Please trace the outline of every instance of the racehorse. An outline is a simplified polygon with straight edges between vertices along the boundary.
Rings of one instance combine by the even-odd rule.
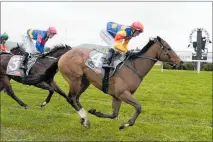
[[[49,91],[49,93],[47,97],[44,102],[41,103],[41,107],[43,107],[50,102],[51,98],[55,91],[56,89],[56,93],[57,92],[62,96],[66,96],[63,94],[65,94],[58,86],[54,80],[51,81],[53,82],[46,82],[48,81],[44,82],[44,81],[34,85],[35,87]],[[12,53],[16,55],[23,55],[25,50],[24,50],[22,46],[17,43],[17,47],[15,47],[10,50],[11,52]],[[71,49],[68,45],[67,47]]]
[[[42,88],[50,91],[50,92],[46,100],[47,101],[42,104],[44,105],[49,102],[54,92],[55,91],[65,98],[66,99],[68,98],[67,97],[65,93],[61,90],[53,80],[55,73],[56,75],[57,69],[57,64],[58,60],[61,56],[62,55],[68,51],[71,50],[71,47],[67,45],[56,45],[51,51],[42,56],[38,55],[32,55],[32,58],[37,58],[36,62],[34,63],[29,71],[29,75],[28,76],[14,75],[9,75],[5,72],[7,72],[8,64],[10,60],[13,56],[16,56],[14,54],[6,53],[1,53],[0,56],[0,92],[4,89],[6,93],[10,96],[21,106],[22,106],[27,109],[29,106],[19,99],[15,94],[10,83],[11,78],[12,79],[20,83],[22,83],[28,85],[33,85],[39,88]],[[15,53],[19,54],[17,53],[23,53],[21,50]],[[11,52],[15,52],[15,49],[11,51]]]
[[[122,102],[123,101],[132,106],[137,110],[127,123],[122,123],[119,129],[123,129],[129,126],[133,126],[137,118],[142,111],[142,107],[132,96],[136,90],[139,86],[143,79],[151,69],[157,61],[168,62],[178,66],[182,65],[184,62],[180,59],[167,42],[158,36],[152,39],[150,37],[149,41],[142,50],[136,53],[128,54],[125,59],[115,69],[114,75],[110,75],[108,90],[106,93],[112,96],[112,102],[113,114],[107,114],[100,112],[98,112],[94,109],[90,109],[88,112],[98,117],[106,118],[110,118],[112,119],[117,117],[119,112],[120,107]],[[61,56],[58,63],[58,68],[64,78],[69,84],[68,103],[77,111],[81,118],[81,124],[87,128],[90,128],[90,123],[87,117],[87,113],[81,104],[79,100],[80,96],[88,87],[91,83],[100,90],[103,90],[102,76],[90,68],[85,63],[90,57],[91,53],[93,50],[83,46],[80,49],[80,45],[79,48],[73,49]],[[110,70],[113,71],[113,69]]]

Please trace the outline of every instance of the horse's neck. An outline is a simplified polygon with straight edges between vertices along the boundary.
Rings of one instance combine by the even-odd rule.
[[[11,51],[11,53],[13,53],[15,55],[22,55],[24,53],[17,51]]]
[[[53,58],[49,58],[47,57],[45,58],[41,57],[43,58],[38,58],[37,62],[38,62],[43,65],[47,67],[53,64],[53,63],[58,62],[58,60]],[[48,54],[48,56],[49,56],[49,55]]]
[[[51,52],[46,54],[48,56],[54,57],[57,58],[61,56],[62,54],[63,56],[63,52],[61,50],[60,52],[60,48],[58,51]]]
[[[142,77],[145,77],[148,72],[149,72],[156,62],[156,61],[151,60],[151,59],[139,58],[137,60],[136,58],[133,62],[135,68],[139,73]],[[147,51],[143,56],[151,58],[153,58],[153,59],[157,57],[156,56],[153,52]]]
[[[53,63],[58,62],[58,58],[62,55],[63,55],[63,52],[61,52],[58,50],[59,51],[50,52],[45,55],[51,57],[54,57],[52,58],[47,58],[49,57],[43,58],[39,58],[38,61],[43,64],[46,65],[50,64],[51,65]]]
[[[59,55],[58,56],[57,52],[53,52],[55,53],[47,53],[46,56],[49,56],[57,58]]]
[[[21,49],[11,49],[11,52],[16,55],[21,55],[25,52],[21,51]]]

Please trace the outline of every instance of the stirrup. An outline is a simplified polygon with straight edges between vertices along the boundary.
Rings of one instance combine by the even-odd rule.
[[[114,67],[107,64],[103,64],[102,67],[103,68],[110,68],[114,69]]]

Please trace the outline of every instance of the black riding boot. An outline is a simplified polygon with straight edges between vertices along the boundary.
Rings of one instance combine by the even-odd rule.
[[[27,52],[25,52],[23,56],[22,61],[20,65],[20,69],[27,69],[26,64],[28,59],[29,53]]]
[[[104,62],[103,61],[103,66],[101,67],[106,68],[113,68],[110,66],[111,62],[111,61],[115,51],[111,48],[109,51],[109,52]]]

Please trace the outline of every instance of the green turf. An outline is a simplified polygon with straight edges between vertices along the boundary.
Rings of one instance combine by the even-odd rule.
[[[121,130],[118,129],[121,123],[126,122],[131,117],[135,110],[129,105],[122,103],[121,109],[118,118],[112,120],[110,119],[98,118],[89,114],[88,117],[91,123],[91,128],[87,129],[80,125],[80,118],[74,110],[65,100],[57,94],[54,95],[50,103],[42,109],[39,105],[47,97],[47,92],[31,86],[25,86],[12,81],[12,84],[18,97],[22,99],[26,104],[30,105],[30,109],[26,110],[20,106],[6,94],[1,93],[1,141],[57,141],[144,141],[212,141],[212,73],[203,71],[199,73],[192,71],[175,71],[165,70],[162,73],[159,67],[155,67],[148,74],[134,95],[134,96],[142,106],[142,113],[138,118],[134,126]],[[91,85],[81,98],[81,102],[85,109],[95,108],[99,111],[111,113],[111,97],[102,93]],[[69,87],[60,74],[57,73],[56,80],[60,87],[67,93]]]

